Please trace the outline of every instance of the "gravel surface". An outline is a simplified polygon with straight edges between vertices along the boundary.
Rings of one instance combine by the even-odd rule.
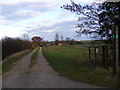
[[[42,54],[41,49],[40,47],[39,54],[37,60],[37,64],[35,64],[32,68],[28,67],[30,63],[30,58],[32,54],[32,53],[29,54],[25,56],[20,60],[18,61],[12,70],[8,72],[3,75],[3,88],[102,88],[94,85],[91,85],[83,83],[73,81],[61,76],[51,68],[46,60]]]

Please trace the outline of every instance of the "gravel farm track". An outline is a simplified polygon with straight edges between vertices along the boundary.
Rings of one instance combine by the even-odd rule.
[[[4,73],[4,75],[2,77],[2,88],[101,88],[101,87],[93,85],[91,85],[83,83],[77,82],[70,80],[65,77],[60,76],[58,73],[53,70],[51,66],[49,66],[49,64],[43,55],[41,49],[43,48],[40,48],[38,54],[37,62],[34,66],[30,68],[29,66],[32,54],[33,54],[33,52],[21,58],[21,60],[20,60],[15,63],[14,64],[13,69],[12,69],[8,72]]]

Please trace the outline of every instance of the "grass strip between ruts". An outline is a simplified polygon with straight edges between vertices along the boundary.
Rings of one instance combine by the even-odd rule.
[[[38,47],[31,57],[31,61],[29,67],[33,67],[36,63],[36,60],[38,56],[39,49]]]

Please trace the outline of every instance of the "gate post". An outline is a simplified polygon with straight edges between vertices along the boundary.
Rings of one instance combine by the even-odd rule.
[[[118,69],[118,26],[112,26],[112,40],[113,54],[113,74],[114,76],[117,75]]]
[[[102,55],[103,53],[102,57],[103,55],[102,61],[103,59],[103,64],[104,70],[106,66],[105,63],[105,46],[102,46]]]
[[[94,48],[95,56],[95,61],[97,61],[96,58],[96,47]]]
[[[118,26],[116,24],[115,28],[116,38],[115,37],[116,43],[116,70],[118,73],[118,58],[119,60],[118,56],[119,58],[118,51]]]

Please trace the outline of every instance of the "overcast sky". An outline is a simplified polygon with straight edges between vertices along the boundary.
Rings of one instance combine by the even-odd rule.
[[[77,29],[75,27],[78,22],[77,19],[76,15],[72,13],[71,12],[60,8],[63,5],[69,4],[70,2],[70,0],[0,0],[0,38],[4,36],[15,37],[20,37],[21,35],[26,33],[27,34],[31,37],[30,38],[33,36],[37,36],[44,37],[44,40],[50,40],[48,41],[54,40],[54,37],[56,32],[65,37],[70,37],[76,40],[88,40],[89,38],[85,36],[79,37],[80,38],[75,38]],[[72,0],[75,1],[76,3],[85,4],[89,4],[94,0]]]

